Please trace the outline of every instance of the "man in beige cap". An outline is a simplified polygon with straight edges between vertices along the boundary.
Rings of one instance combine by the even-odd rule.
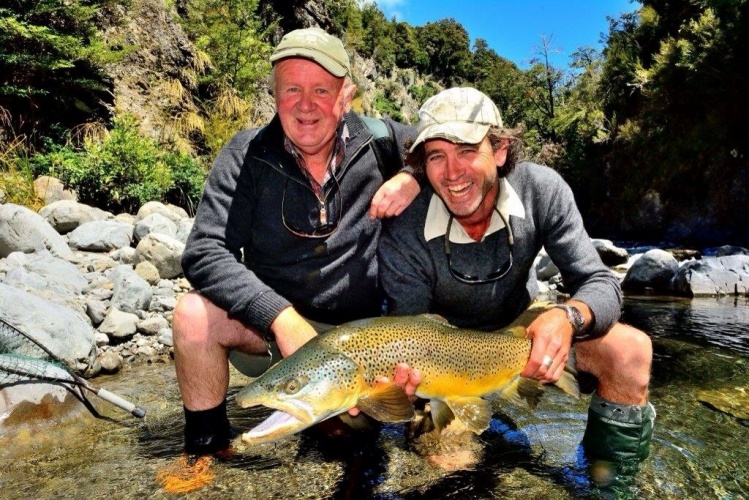
[[[185,275],[196,290],[181,297],[173,315],[175,365],[185,413],[185,450],[192,454],[212,453],[228,447],[232,434],[225,410],[230,361],[248,376],[257,376],[282,356],[289,355],[316,334],[335,324],[380,314],[383,298],[378,280],[376,249],[380,231],[380,218],[398,215],[421,189],[402,161],[404,139],[415,136],[413,129],[389,120],[374,121],[349,111],[355,90],[348,56],[340,40],[317,28],[295,30],[285,35],[271,56],[273,67],[271,83],[278,114],[264,127],[242,131],[232,138],[217,157],[209,176],[182,259]],[[386,133],[372,134],[377,127]]]
[[[526,326],[526,334],[534,343],[523,376],[551,383],[560,379],[574,344],[577,369],[596,378],[583,445],[590,459],[618,465],[636,464],[647,456],[656,413],[647,398],[653,347],[647,334],[619,322],[622,298],[618,280],[602,262],[587,233],[569,187],[553,169],[521,160],[521,131],[504,127],[498,109],[486,95],[472,88],[450,88],[427,100],[419,111],[418,136],[411,146],[405,162],[425,173],[430,183],[400,216],[385,223],[380,242],[380,269],[389,315],[436,313],[458,327],[495,331],[514,323]],[[571,297],[562,303],[526,311],[539,293],[533,261],[543,246],[560,271]]]

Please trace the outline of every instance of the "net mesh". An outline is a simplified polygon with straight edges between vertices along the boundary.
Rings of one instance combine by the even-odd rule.
[[[74,378],[63,364],[54,358],[34,340],[0,319],[0,386],[31,380],[37,380],[75,382]]]

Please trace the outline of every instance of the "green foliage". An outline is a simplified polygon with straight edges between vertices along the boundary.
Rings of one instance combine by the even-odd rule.
[[[223,89],[232,88],[243,98],[249,99],[257,96],[260,88],[270,72],[269,57],[272,51],[271,45],[267,42],[268,34],[275,27],[273,24],[264,28],[258,9],[259,0],[186,0],[186,26],[193,36],[198,49],[206,53],[216,69],[204,77],[203,83],[214,88],[214,94],[219,94]]]
[[[637,51],[638,61],[629,65],[633,88],[638,92],[637,107],[621,108],[627,127],[623,126],[615,147],[621,150],[637,150],[626,163],[618,154],[611,166],[618,175],[630,176],[636,180],[619,203],[624,203],[639,199],[639,192],[656,191],[667,211],[664,221],[667,225],[689,220],[697,210],[703,218],[734,233],[745,232],[733,214],[749,207],[746,191],[749,174],[746,116],[749,100],[745,90],[749,82],[746,72],[746,61],[749,56],[749,15],[747,1],[725,2],[688,2],[684,0],[666,5],[659,2],[645,2],[643,22],[627,34],[634,46],[651,48],[653,52]],[[699,238],[699,234],[690,234],[689,238]]]
[[[362,42],[362,49],[365,55],[373,57],[380,68],[387,72],[396,64],[396,45],[393,40],[395,32],[394,27],[394,23],[389,22],[375,4],[365,4],[362,10],[362,25],[364,30],[364,34]]]
[[[53,0],[8,0],[0,10],[0,107],[7,109],[14,121],[13,126],[17,133],[30,137],[46,136],[53,132],[55,124],[61,124],[64,130],[82,122],[107,117],[106,105],[111,101],[111,83],[102,71],[102,62],[114,59],[117,54],[105,45],[95,26],[96,14],[113,0],[72,0],[65,2]]]
[[[403,121],[403,117],[399,108],[394,101],[389,98],[383,93],[379,91],[376,95],[373,102],[374,108],[384,116],[387,116],[397,121]]]
[[[53,146],[49,153],[35,155],[31,161],[36,175],[46,174],[60,178],[65,184],[76,190],[81,202],[116,212],[123,211],[133,213],[144,203],[155,200],[168,200],[182,201],[181,205],[191,206],[197,202],[204,177],[199,175],[197,163],[185,155],[166,150],[154,141],[139,134],[136,121],[132,116],[125,115],[115,118],[114,127],[102,141],[86,139],[82,151],[69,146]]]
[[[525,97],[527,93],[524,84],[522,71],[517,68],[515,64],[501,57],[493,50],[489,48],[485,40],[477,39],[475,43],[468,79],[476,88],[483,92],[493,100],[502,114],[503,121],[510,125],[528,122],[526,110],[530,106]]]
[[[14,137],[8,140],[0,141],[0,194],[0,203],[12,203],[26,206],[35,210],[41,208],[42,202],[35,194],[33,182],[33,175],[28,160],[28,147],[23,138]]]
[[[395,62],[398,67],[405,68],[413,68],[422,71],[426,71],[429,66],[429,56],[425,49],[419,43],[417,30],[406,23],[402,22],[397,22],[394,26],[393,41],[395,47]]]
[[[202,111],[204,116],[202,132],[207,150],[206,156],[212,160],[231,137],[243,128],[250,108],[249,104],[230,89],[224,89],[222,93],[214,99],[203,102]]]
[[[408,91],[413,97],[417,102],[422,103],[431,97],[439,92],[439,87],[433,82],[428,82],[423,85],[413,85],[409,87]]]
[[[419,43],[423,47],[429,58],[429,64],[427,72],[442,80],[448,87],[458,85],[465,81],[470,71],[471,56],[469,36],[464,27],[454,19],[450,18],[427,24],[417,30]]]

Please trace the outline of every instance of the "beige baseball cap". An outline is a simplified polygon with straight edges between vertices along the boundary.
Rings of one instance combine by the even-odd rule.
[[[305,58],[314,61],[336,77],[342,77],[351,73],[349,57],[341,41],[336,37],[329,34],[320,28],[313,27],[304,29],[298,29],[285,34],[270,57],[270,62],[274,64],[281,59],[293,57]]]
[[[465,87],[458,87],[445,90],[428,99],[419,110],[419,121],[416,127],[418,135],[409,152],[414,151],[418,145],[429,139],[440,138],[459,143],[476,144],[482,141],[491,126],[502,127],[502,121],[499,111],[491,99],[481,92],[473,88]]]

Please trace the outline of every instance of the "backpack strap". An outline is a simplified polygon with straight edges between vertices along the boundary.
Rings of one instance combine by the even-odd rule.
[[[390,126],[383,120],[376,118],[359,115],[362,120],[373,135],[371,146],[377,161],[378,168],[384,180],[388,180],[404,168],[403,160],[400,155],[396,142],[393,137],[393,132]]]

